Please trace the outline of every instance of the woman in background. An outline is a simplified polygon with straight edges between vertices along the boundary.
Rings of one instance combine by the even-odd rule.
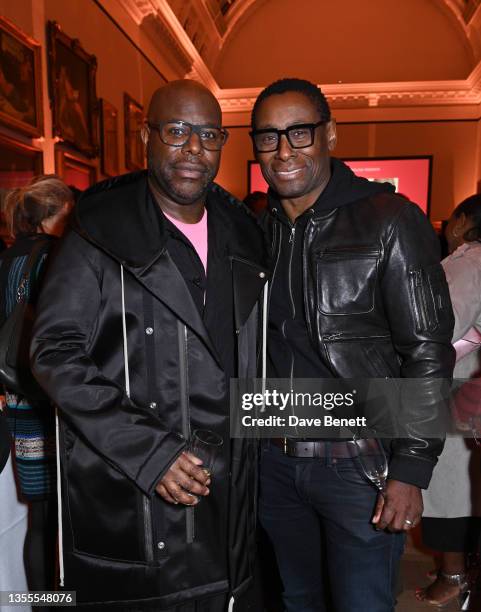
[[[423,493],[424,511],[422,522],[423,541],[426,546],[441,553],[441,566],[436,578],[432,584],[417,591],[417,598],[435,606],[443,606],[462,595],[469,589],[467,555],[478,552],[481,529],[481,452],[473,440],[458,436],[447,438],[445,448],[435,469],[429,489]],[[446,227],[446,237],[450,255],[442,262],[448,282],[455,318],[453,341],[457,354],[454,379],[477,378],[481,377],[481,346],[477,332],[481,332],[481,195],[472,195],[456,207]]]
[[[57,519],[56,504],[56,476],[54,410],[48,399],[36,400],[11,393],[6,389],[6,400],[8,420],[14,442],[13,454],[20,500],[29,503],[29,523],[24,548],[24,558],[29,590],[53,590],[55,586]],[[39,291],[47,257],[57,239],[63,232],[73,205],[73,197],[69,188],[55,175],[37,177],[29,185],[12,190],[6,197],[3,211],[8,230],[15,240],[14,244],[0,255],[0,326],[4,323],[13,310],[16,303],[17,292],[29,255],[34,248],[38,248],[27,285],[28,301],[35,305]]]

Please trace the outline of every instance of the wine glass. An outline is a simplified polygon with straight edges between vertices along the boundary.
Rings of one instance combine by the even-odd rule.
[[[475,442],[477,446],[481,446],[481,415],[475,415],[470,417],[469,421],[469,425]]]
[[[385,495],[388,471],[388,463],[384,449],[379,439],[375,438],[367,438],[363,439],[354,437],[353,440],[348,442],[348,447],[352,458],[358,458],[364,475],[378,490],[383,496]]]
[[[203,462],[201,467],[210,477],[213,473],[215,463],[221,447],[223,444],[223,438],[214,432],[210,430],[197,429],[192,434],[189,447],[189,451]]]

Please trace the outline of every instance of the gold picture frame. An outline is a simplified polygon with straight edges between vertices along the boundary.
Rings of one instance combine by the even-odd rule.
[[[55,150],[55,158],[56,174],[60,176],[68,186],[72,186],[82,191],[94,184],[97,180],[97,167],[95,163],[72,153],[71,152],[57,146]]]
[[[52,110],[53,134],[65,143],[83,153],[88,157],[96,157],[99,152],[98,126],[99,104],[96,95],[96,79],[97,61],[95,56],[86,52],[81,45],[78,39],[72,39],[64,33],[58,23],[49,20],[47,27],[50,95]]]
[[[101,149],[102,153],[101,160],[101,169],[103,174],[110,177],[115,176],[119,174],[119,150],[118,127],[118,110],[110,103],[103,98],[101,101]]]
[[[143,110],[143,106],[136,101],[128,94],[124,92],[124,123],[125,145],[125,164],[126,168],[132,171],[140,170],[145,168],[145,152],[140,133],[143,123],[144,117]]]
[[[40,137],[43,133],[43,111],[41,57],[41,46],[37,41],[28,36],[7,19],[0,16],[0,123],[12,129],[17,130],[31,137]]]

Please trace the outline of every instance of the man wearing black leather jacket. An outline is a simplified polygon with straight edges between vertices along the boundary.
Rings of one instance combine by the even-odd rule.
[[[269,303],[268,376],[272,378],[423,378],[418,397],[404,408],[410,437],[390,441],[389,475],[385,497],[378,496],[374,487],[364,478],[344,441],[272,439],[264,443],[261,461],[260,519],[274,546],[284,588],[284,602],[288,612],[352,611],[387,612],[394,609],[393,587],[406,531],[419,521],[422,511],[421,488],[426,488],[443,445],[442,438],[423,438],[427,423],[437,415],[432,399],[436,379],[451,378],[454,359],[451,343],[453,319],[447,286],[439,261],[438,241],[424,213],[414,204],[394,194],[392,186],[356,177],[344,163],[329,156],[336,143],[336,132],[327,101],[315,85],[299,79],[285,79],[268,86],[257,99],[252,114],[252,136],[256,157],[270,187],[268,210],[262,221],[272,247],[272,275]],[[327,568],[328,582],[320,580],[323,562]]]

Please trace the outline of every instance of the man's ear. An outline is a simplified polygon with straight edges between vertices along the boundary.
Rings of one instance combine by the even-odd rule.
[[[141,134],[140,132],[142,143],[143,141],[144,146],[147,146],[149,138],[149,129],[147,125],[145,124],[143,124],[141,128]]]
[[[334,150],[337,144],[337,136],[336,121],[332,118],[326,125],[326,134],[329,152],[330,151]]]

